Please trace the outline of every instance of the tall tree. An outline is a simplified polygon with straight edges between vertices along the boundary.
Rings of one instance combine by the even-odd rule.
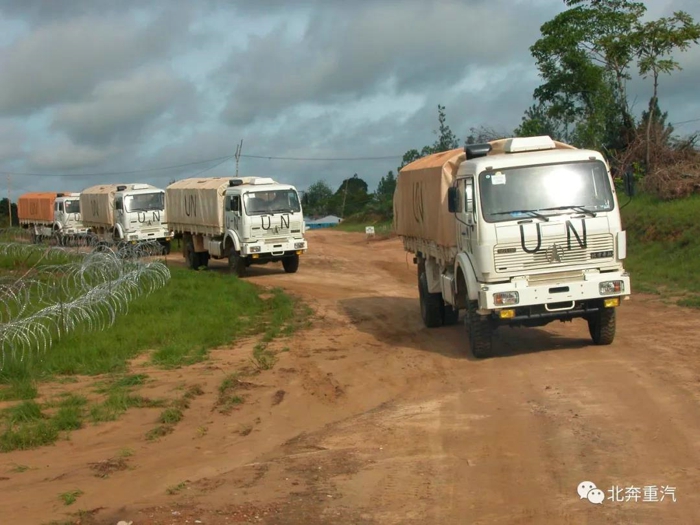
[[[530,48],[544,82],[533,93],[537,101],[545,107],[547,116],[562,125],[564,141],[600,148],[623,148],[630,140],[635,125],[629,110],[626,93],[626,82],[629,78],[629,69],[633,56],[633,29],[647,9],[642,3],[625,0],[563,0],[569,8],[541,26],[542,37]]]
[[[648,117],[646,121],[646,144],[645,159],[647,170],[651,167],[651,134],[654,127],[654,120],[658,106],[658,98],[659,76],[664,73],[669,74],[681,68],[680,64],[671,56],[675,50],[686,51],[692,42],[697,44],[700,37],[700,25],[695,23],[690,15],[682,11],[678,11],[672,16],[637,24],[634,36],[634,42],[638,60],[639,73],[644,78],[651,76],[653,83],[653,93],[649,103]]]
[[[459,146],[459,141],[457,137],[446,122],[446,117],[445,106],[438,104],[438,115],[439,129],[433,131],[438,137],[432,145],[426,145],[419,151],[415,149],[408,150],[403,156],[401,165],[398,168],[398,172],[405,166],[418,159],[432,154],[458,148]]]
[[[327,215],[329,212],[329,208],[330,200],[333,195],[333,192],[329,185],[324,181],[317,181],[308,187],[308,188],[304,193],[302,199],[302,205],[306,214],[311,215]]]

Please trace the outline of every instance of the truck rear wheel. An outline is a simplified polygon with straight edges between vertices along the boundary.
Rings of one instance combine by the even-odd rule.
[[[282,259],[282,263],[285,273],[296,273],[298,269],[300,260],[299,255],[295,254],[294,256]]]
[[[200,261],[199,254],[194,251],[194,245],[192,241],[189,241],[186,246],[186,258],[187,264],[190,269],[197,270],[200,265]]]
[[[446,326],[454,325],[458,323],[459,317],[459,310],[448,304],[444,304],[443,309],[443,324]]]
[[[239,252],[232,249],[229,255],[229,271],[233,273],[239,277],[244,277],[246,273],[246,264],[245,259],[241,257]]]
[[[475,358],[486,358],[492,356],[493,345],[492,341],[493,331],[493,326],[489,319],[477,314],[477,305],[476,301],[468,301],[467,315],[465,317],[465,324],[468,332],[470,349]]]
[[[609,345],[614,341],[616,330],[616,308],[603,308],[597,312],[588,320],[589,332],[595,345]]]
[[[441,293],[429,293],[428,288],[427,277],[425,273],[420,273],[419,278],[419,291],[421,314],[425,326],[429,328],[433,328],[442,326],[443,322],[444,305]]]

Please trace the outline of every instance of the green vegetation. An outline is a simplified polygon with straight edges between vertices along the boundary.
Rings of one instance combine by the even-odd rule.
[[[68,506],[72,504],[76,501],[78,497],[84,494],[82,490],[75,490],[66,492],[59,495],[59,497],[64,503],[64,505]]]
[[[22,360],[6,358],[0,373],[0,401],[21,401],[0,411],[0,452],[28,449],[51,444],[83,426],[116,420],[129,409],[162,407],[163,411],[158,418],[158,426],[148,433],[147,439],[155,439],[171,433],[194,397],[203,393],[198,385],[188,388],[181,397],[171,402],[161,399],[149,399],[134,392],[148,381],[147,374],[127,374],[128,360],[148,351],[153,365],[168,368],[187,366],[207,358],[209,349],[252,335],[262,334],[263,343],[255,357],[260,368],[272,366],[275,356],[266,349],[268,343],[278,336],[288,335],[308,323],[310,309],[276,288],[263,293],[249,282],[218,272],[194,272],[172,267],[172,280],[168,286],[149,296],[139,298],[130,304],[129,313],[118,318],[114,325],[97,336],[79,331],[59,340],[44,356],[28,355]],[[62,383],[77,375],[107,375],[95,384],[92,392],[86,395],[63,394],[44,402],[35,401],[40,382],[58,379]]]
[[[7,359],[0,373],[0,400],[31,399],[37,395],[36,383],[60,376],[111,374],[125,371],[129,360],[151,349],[153,364],[168,368],[186,366],[205,359],[210,348],[229,343],[241,337],[261,332],[282,332],[295,329],[298,320],[294,319],[297,312],[296,301],[278,289],[272,290],[266,300],[260,297],[258,289],[249,282],[218,272],[193,272],[180,268],[171,268],[172,280],[165,288],[149,296],[137,299],[130,306],[129,314],[120,316],[112,327],[100,333],[98,337],[79,330],[56,342],[51,351],[41,356],[27,356],[23,361]],[[131,377],[123,380],[140,382],[145,378]]]
[[[641,195],[633,198],[629,205],[622,210],[623,225],[628,232],[628,258],[625,264],[631,274],[633,291],[664,294],[678,299],[678,305],[700,308],[700,274],[697,270],[700,255],[700,195],[672,201],[664,201],[645,195]]]

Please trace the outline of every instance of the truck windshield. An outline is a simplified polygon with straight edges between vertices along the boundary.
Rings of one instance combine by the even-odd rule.
[[[291,189],[282,189],[284,190],[266,191],[248,192],[244,194],[244,203],[247,215],[254,215],[280,213],[296,213],[301,211],[298,195],[296,191]]]
[[[161,192],[155,192],[153,193],[148,193],[133,195],[128,195],[124,197],[125,209],[127,212],[160,211],[164,210],[164,194]]]
[[[80,213],[80,201],[78,200],[74,200],[70,201],[68,200],[66,201],[65,202],[65,209],[66,213]]]
[[[511,168],[485,171],[479,175],[479,181],[482,213],[486,221],[491,222],[505,221],[527,217],[542,217],[548,215],[573,212],[591,214],[612,210],[614,203],[608,175],[605,165],[599,161],[580,162]]]

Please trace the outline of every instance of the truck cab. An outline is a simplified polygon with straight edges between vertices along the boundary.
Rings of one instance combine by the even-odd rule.
[[[61,239],[73,238],[86,235],[88,230],[82,223],[82,217],[80,211],[80,193],[75,193],[65,194],[59,193],[54,203],[54,233],[58,235]]]
[[[591,336],[595,344],[611,344],[615,334],[615,309],[630,293],[630,279],[622,264],[626,256],[626,234],[622,228],[616,191],[605,158],[597,151],[557,146],[549,137],[509,138],[504,143],[502,152],[492,152],[492,143],[466,146],[466,159],[459,167],[455,181],[448,191],[447,205],[456,222],[457,252],[453,269],[442,276],[441,291],[447,302],[466,309],[471,345],[475,354],[488,354],[491,349],[491,331],[499,326],[542,326],[556,320],[565,321],[583,317],[588,323]]]
[[[231,179],[224,198],[224,223],[229,235],[234,241],[234,246],[229,255],[230,268],[241,277],[249,265],[281,261],[286,273],[296,273],[299,263],[299,257],[307,248],[307,243],[304,237],[304,224],[301,203],[297,191],[294,186],[277,183],[273,179],[260,177]]]
[[[145,184],[118,185],[114,200],[114,238],[118,241],[124,241],[133,243],[147,241],[159,241],[163,246],[168,254],[172,235],[167,226],[165,211],[165,191]]]

